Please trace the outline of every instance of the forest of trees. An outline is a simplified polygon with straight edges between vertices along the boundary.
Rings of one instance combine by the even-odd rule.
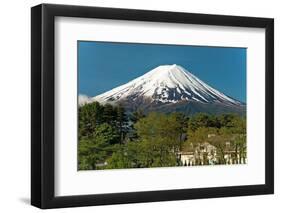
[[[167,167],[174,166],[187,166],[180,160],[180,153],[194,151],[194,147],[197,147],[206,142],[217,148],[220,160],[218,164],[227,164],[224,157],[227,150],[232,150],[234,163],[241,162],[241,158],[246,156],[246,118],[233,114],[211,115],[202,113],[198,113],[189,117],[182,113],[177,112],[168,114],[153,112],[145,114],[140,110],[128,115],[122,106],[115,106],[108,104],[102,105],[97,102],[93,102],[79,107],[79,129],[78,160],[78,169],[83,170],[133,168]],[[204,163],[198,163],[198,165],[206,164],[204,159]]]

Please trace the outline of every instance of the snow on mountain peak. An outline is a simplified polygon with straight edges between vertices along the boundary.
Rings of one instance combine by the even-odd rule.
[[[174,64],[172,65],[161,65],[155,68],[141,76],[127,83],[95,97],[91,98],[86,102],[97,101],[102,103],[111,102],[115,102],[124,100],[134,101],[141,98],[158,103],[176,103],[182,101],[198,101],[204,103],[223,103],[229,105],[240,105],[240,102],[229,97],[211,87],[186,70],[186,69],[179,65]]]

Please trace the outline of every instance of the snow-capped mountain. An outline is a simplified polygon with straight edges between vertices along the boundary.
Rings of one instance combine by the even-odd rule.
[[[130,108],[135,109],[139,107],[148,108],[152,107],[155,111],[155,107],[167,108],[167,106],[174,108],[176,106],[183,106],[189,104],[214,104],[218,106],[225,106],[229,108],[236,108],[245,104],[228,96],[218,91],[202,81],[182,67],[175,64],[173,65],[162,65],[155,68],[143,75],[129,82],[97,96],[90,98],[92,97],[83,96],[79,97],[79,104],[89,103],[95,101],[102,103],[121,103]]]

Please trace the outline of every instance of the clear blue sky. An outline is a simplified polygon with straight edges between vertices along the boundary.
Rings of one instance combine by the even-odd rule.
[[[79,88],[79,94],[85,94],[89,96],[95,96],[127,82],[143,74],[160,65],[169,64],[176,64],[180,65],[211,86],[227,95],[246,103],[246,48],[231,48],[217,47],[197,46],[175,45],[149,44],[122,43],[106,42],[82,41],[78,41],[78,66]]]

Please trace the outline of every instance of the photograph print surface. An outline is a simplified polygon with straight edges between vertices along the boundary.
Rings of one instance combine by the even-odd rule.
[[[78,61],[78,170],[95,170],[141,168],[205,166],[247,164],[246,119],[246,48],[155,44],[126,43],[91,41],[78,41],[77,47]]]

